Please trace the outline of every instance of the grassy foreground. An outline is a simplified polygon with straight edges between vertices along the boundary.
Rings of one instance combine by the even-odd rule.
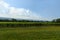
[[[56,26],[58,27],[54,27],[53,26],[49,27],[29,27],[31,28],[27,27],[29,28],[25,27],[27,28],[22,27],[16,28],[0,28],[0,40],[60,40],[60,27]]]

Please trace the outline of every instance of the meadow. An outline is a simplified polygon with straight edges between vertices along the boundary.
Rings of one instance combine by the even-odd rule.
[[[44,26],[40,27],[19,27],[13,28],[9,27],[8,29],[8,27],[2,28],[0,28],[0,40],[60,40],[60,26],[53,26],[45,27],[47,26]]]

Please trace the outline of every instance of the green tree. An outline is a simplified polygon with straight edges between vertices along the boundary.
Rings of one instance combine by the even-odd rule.
[[[60,23],[60,18],[56,19],[55,19],[51,22],[56,22]]]

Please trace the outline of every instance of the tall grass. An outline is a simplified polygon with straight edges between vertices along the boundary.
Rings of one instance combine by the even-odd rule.
[[[26,27],[22,28],[24,27],[12,28],[0,28],[0,40],[60,40],[60,27],[59,26],[55,27],[56,26],[53,26],[49,27]]]

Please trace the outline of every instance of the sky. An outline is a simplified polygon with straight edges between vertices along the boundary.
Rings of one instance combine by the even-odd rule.
[[[13,18],[26,19],[39,20],[51,20],[56,18],[60,18],[60,0],[0,0],[0,17],[6,17]]]

